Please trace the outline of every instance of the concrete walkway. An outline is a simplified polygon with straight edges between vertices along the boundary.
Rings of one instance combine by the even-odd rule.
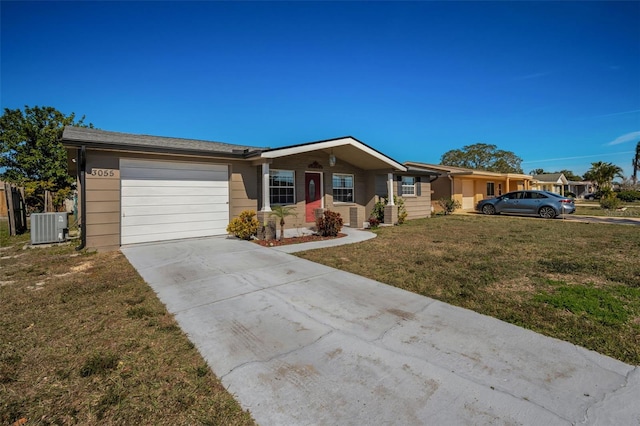
[[[124,247],[122,252],[157,293],[225,386],[261,425],[418,425],[501,424],[550,425],[639,425],[640,417],[640,369],[599,354],[469,311],[299,258],[283,252],[244,241],[219,237]]]

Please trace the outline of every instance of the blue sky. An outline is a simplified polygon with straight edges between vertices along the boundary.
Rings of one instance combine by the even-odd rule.
[[[614,162],[631,175],[631,160],[640,132],[640,2],[95,2],[0,2],[1,44],[0,106],[4,108],[44,105],[85,116],[99,129],[273,147],[351,135],[395,159],[438,163],[443,152],[479,142],[494,144],[523,158],[523,171],[569,169],[582,175],[594,161]]]

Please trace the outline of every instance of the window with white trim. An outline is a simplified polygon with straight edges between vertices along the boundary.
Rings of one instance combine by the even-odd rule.
[[[401,191],[401,195],[404,196],[415,196],[416,194],[416,178],[414,177],[406,176],[402,176]]]
[[[333,198],[334,202],[341,203],[354,203],[354,175],[348,174],[339,174],[335,173],[337,174],[333,174],[332,183],[333,181]]]
[[[280,205],[295,204],[295,175],[294,171],[284,170],[269,170],[269,189],[270,203],[273,205]]]
[[[495,187],[494,182],[487,182],[487,196],[495,196]]]

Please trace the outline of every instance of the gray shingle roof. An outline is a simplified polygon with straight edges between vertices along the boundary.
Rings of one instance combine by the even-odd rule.
[[[545,173],[543,174],[533,175],[533,179],[536,180],[546,182],[557,182],[560,178],[562,175],[562,173]]]
[[[262,150],[263,148],[215,142],[177,138],[132,134],[69,126],[65,126],[62,139],[64,145],[78,146],[85,145],[89,147],[126,150],[162,152],[187,152],[213,155],[218,154],[237,156],[245,156],[249,153]]]

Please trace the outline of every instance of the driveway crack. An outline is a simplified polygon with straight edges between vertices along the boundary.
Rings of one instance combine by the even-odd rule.
[[[263,364],[271,362],[271,361],[285,357],[300,350],[313,345],[317,343],[323,339],[327,336],[334,333],[336,331],[331,329],[314,340],[306,344],[288,351],[282,352],[265,359],[247,361],[243,363],[239,364],[220,377],[221,380],[224,380],[227,376],[231,374],[236,370],[241,368],[247,365],[256,364]]]

